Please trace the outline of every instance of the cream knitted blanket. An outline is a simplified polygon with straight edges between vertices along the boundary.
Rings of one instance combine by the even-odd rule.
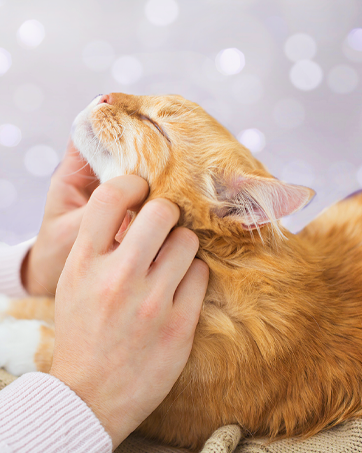
[[[241,431],[239,427],[235,425],[224,426],[216,431],[205,444],[202,453],[362,453],[362,419],[358,420],[353,420],[340,425],[328,431],[320,433],[313,437],[303,441],[296,439],[289,439],[272,443],[268,446],[265,439],[247,439],[241,440]],[[161,446],[132,434],[117,448],[116,453],[187,453],[187,450]],[[0,390],[16,379],[16,378],[0,368]]]

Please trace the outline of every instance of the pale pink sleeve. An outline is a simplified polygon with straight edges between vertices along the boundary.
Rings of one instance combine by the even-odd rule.
[[[53,376],[38,372],[25,374],[0,391],[0,453],[112,453],[112,440],[92,411],[73,391],[62,382]]]
[[[15,246],[9,246],[4,244],[0,244],[0,294],[5,294],[11,297],[17,298],[26,297],[28,294],[22,285],[20,273],[22,262],[27,253],[35,242],[36,238],[31,239]]]

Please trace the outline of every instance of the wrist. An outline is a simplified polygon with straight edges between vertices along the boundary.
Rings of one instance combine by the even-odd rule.
[[[20,270],[21,282],[24,289],[30,294],[32,294],[31,293],[29,289],[29,274],[28,276],[29,270],[29,257],[31,249],[30,249],[25,256],[22,262],[21,268]]]
[[[82,399],[92,411],[112,440],[113,449],[115,449],[140,425],[143,420],[136,421],[132,416],[133,408],[126,396],[114,395],[110,396],[109,389],[104,385],[103,380],[108,380],[104,372],[98,377],[93,368],[88,372],[84,371],[84,367],[69,367],[69,369],[65,366],[53,363],[52,367],[49,374],[55,377],[64,383]]]
[[[44,279],[44,275],[42,276],[42,272],[36,272],[37,269],[41,269],[40,263],[37,263],[36,253],[34,255],[34,250],[36,246],[36,242],[35,244],[28,252],[24,258],[22,263],[20,272],[22,285],[29,295],[34,296],[50,296],[55,294],[55,291],[52,291],[52,288],[48,288],[45,284]]]

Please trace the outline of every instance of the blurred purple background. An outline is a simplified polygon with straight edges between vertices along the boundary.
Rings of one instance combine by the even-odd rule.
[[[73,118],[98,94],[115,91],[136,94],[158,94],[177,93],[197,102],[229,129],[281,180],[313,187],[318,195],[307,208],[283,221],[293,231],[299,230],[327,206],[362,187],[362,0],[127,0],[65,0],[61,2],[0,0],[0,242],[14,244],[36,235],[40,226],[51,173],[63,155]]]

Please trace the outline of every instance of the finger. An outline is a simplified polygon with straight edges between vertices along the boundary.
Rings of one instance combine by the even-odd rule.
[[[178,287],[175,293],[171,320],[171,324],[173,324],[173,330],[177,332],[178,331],[186,340],[188,336],[193,335],[199,319],[203,301],[205,297],[207,289],[209,277],[209,269],[205,262],[195,258]]]
[[[151,264],[173,226],[177,223],[180,213],[179,209],[177,205],[168,200],[159,198],[146,203],[137,216],[116,252],[116,259],[121,259],[126,258],[130,272],[144,273],[147,272]]]
[[[121,243],[124,238],[125,234],[130,223],[133,217],[131,212],[129,211],[127,211],[123,221],[115,237],[115,240],[120,243]]]
[[[90,199],[84,213],[77,241],[80,246],[91,248],[93,251],[100,254],[105,253],[113,246],[116,234],[125,217],[127,210],[138,209],[144,201],[148,194],[149,188],[147,182],[143,179],[134,175],[127,175],[114,178],[108,181],[95,190]]]
[[[199,242],[196,234],[187,228],[179,227],[172,231],[164,243],[154,263],[152,263],[149,274],[149,278],[154,280],[161,291],[165,294],[173,294],[188,270],[194,259],[199,247]]]
[[[94,190],[99,185],[99,181],[88,163],[81,155],[74,145],[71,139],[68,143],[64,158],[54,173],[54,177],[68,184],[75,186],[79,189],[83,190],[89,197]]]

